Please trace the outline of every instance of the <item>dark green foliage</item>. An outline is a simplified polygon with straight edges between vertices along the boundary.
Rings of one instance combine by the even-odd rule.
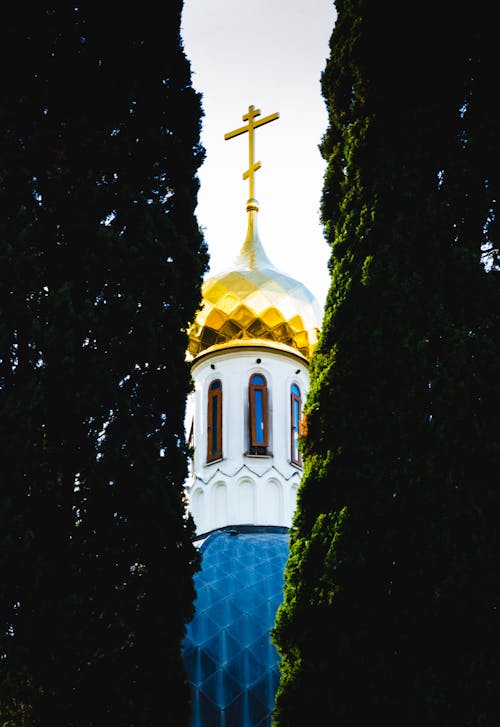
[[[207,252],[194,216],[198,183],[195,175],[204,155],[199,143],[201,110],[179,36],[181,0],[155,7],[112,3],[18,2],[3,13],[1,52],[2,73],[0,171],[0,438],[2,449],[0,516],[0,720],[16,726],[179,725],[187,723],[188,693],[180,653],[185,624],[193,614],[193,574],[198,565],[191,521],[184,518],[183,483],[188,469],[183,415],[190,379],[185,360],[186,330],[198,305]]]
[[[496,265],[500,119],[495,94],[492,19],[458,16],[449,3],[401,7],[360,0],[336,1],[338,17],[331,39],[331,55],[321,81],[330,121],[321,149],[328,162],[321,208],[326,235],[332,249],[330,265],[332,279],[319,346],[313,360],[311,390],[306,407],[307,433],[302,444],[305,468],[291,540],[284,604],[278,614],[274,637],[282,656],[282,678],[277,699],[276,724],[287,727],[309,724],[427,726],[497,725],[499,684],[498,639],[498,539],[500,436],[498,427],[500,294]]]

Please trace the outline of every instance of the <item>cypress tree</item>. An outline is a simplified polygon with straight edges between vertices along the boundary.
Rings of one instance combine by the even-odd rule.
[[[2,446],[0,517],[0,715],[9,725],[181,725],[187,722],[188,692],[180,652],[185,625],[193,615],[193,577],[199,558],[192,544],[193,524],[184,514],[183,484],[188,468],[183,414],[190,380],[185,358],[187,329],[198,305],[208,256],[194,214],[198,184],[196,172],[204,157],[200,141],[201,102],[191,85],[190,70],[180,39],[181,0],[145,9],[121,3],[15,3],[4,15],[1,50],[4,84],[1,103],[0,201],[0,439]]]
[[[493,56],[484,19],[457,18],[447,5],[389,8],[362,0],[337,0],[337,20],[331,38],[331,54],[321,79],[330,122],[320,149],[328,163],[322,198],[322,218],[331,250],[331,282],[320,341],[313,360],[303,441],[304,473],[291,535],[291,553],[286,569],[285,598],[272,633],[283,660],[275,716],[280,727],[318,723],[342,725],[494,725],[497,716],[498,676],[497,640],[498,572],[498,468],[500,440],[496,423],[500,400],[497,370],[498,357],[499,289],[496,269],[498,176],[500,119],[492,98]]]

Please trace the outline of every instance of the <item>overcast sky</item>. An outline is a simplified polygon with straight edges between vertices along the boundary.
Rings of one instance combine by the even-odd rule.
[[[327,264],[329,252],[319,220],[319,206],[325,168],[318,146],[327,127],[327,114],[320,87],[320,77],[329,54],[328,44],[336,16],[333,0],[185,0],[182,23],[184,47],[191,64],[193,86],[202,93],[202,140],[207,157],[199,173],[201,188],[198,196],[197,219],[204,231],[210,254],[210,272],[214,273],[228,266],[237,255],[245,238],[247,219],[248,182],[241,177],[248,166],[248,133],[225,141],[224,134],[243,125],[242,117],[251,105],[261,110],[261,118],[277,112],[281,117],[255,131],[255,159],[263,165],[256,175],[255,195],[260,204],[259,221],[260,237],[269,258],[282,271],[304,283],[323,307],[329,284]]]

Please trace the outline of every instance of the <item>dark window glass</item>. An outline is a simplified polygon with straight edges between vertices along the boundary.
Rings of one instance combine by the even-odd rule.
[[[301,396],[299,387],[294,383],[291,388],[291,460],[296,464],[302,465],[299,447],[299,440],[301,411]]]
[[[268,445],[268,400],[267,383],[265,377],[260,374],[255,374],[250,378],[249,391],[249,406],[250,452],[254,454],[266,454]]]
[[[263,391],[255,388],[254,394],[255,416],[255,443],[261,445],[265,443],[264,421],[263,402]]]
[[[220,380],[215,380],[209,385],[208,400],[207,425],[207,460],[208,462],[222,458],[222,385]]]

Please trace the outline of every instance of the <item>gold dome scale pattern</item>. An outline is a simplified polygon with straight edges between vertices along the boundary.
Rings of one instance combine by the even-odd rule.
[[[276,113],[257,120],[261,111],[251,105],[241,119],[247,124],[224,135],[225,140],[248,133],[249,149],[248,169],[243,173],[243,179],[249,181],[249,197],[246,207],[248,214],[247,235],[240,253],[231,269],[212,276],[205,280],[202,289],[202,304],[189,331],[188,357],[192,359],[210,350],[255,344],[266,345],[298,353],[309,361],[316,345],[321,318],[321,311],[315,298],[303,284],[276,269],[265,253],[258,235],[257,224],[258,202],[254,197],[255,173],[262,165],[254,160],[254,137],[255,129],[277,119],[280,115]]]
[[[193,358],[210,348],[242,345],[271,342],[298,352],[309,361],[316,345],[321,316],[319,306],[314,297],[303,284],[279,271],[267,258],[258,235],[256,220],[258,206],[255,200],[249,200],[247,207],[249,213],[248,232],[240,254],[230,269],[207,278],[202,287],[202,305],[189,332],[188,352]]]

